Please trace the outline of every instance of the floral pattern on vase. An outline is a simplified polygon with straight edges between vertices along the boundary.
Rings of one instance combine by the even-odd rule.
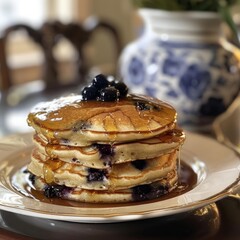
[[[130,77],[131,75],[131,80],[133,83],[134,84],[140,84],[144,82],[145,74],[144,67],[145,67],[143,62],[139,59],[137,57],[133,57],[131,61],[131,64],[129,64],[129,68],[128,69]]]
[[[192,100],[196,100],[202,98],[202,97],[209,86],[209,85],[211,81],[211,77],[209,71],[204,69],[201,69],[199,65],[195,64],[193,64],[189,66],[188,67],[181,77],[179,77],[179,86],[182,91],[186,96],[187,97]]]
[[[143,36],[125,48],[120,59],[120,72],[124,80],[134,92],[153,96],[170,103],[177,109],[179,122],[181,126],[201,126],[211,124],[215,117],[225,111],[240,91],[240,74],[238,65],[239,63],[234,54],[226,49],[220,42],[212,43],[196,43],[189,41],[170,41],[160,40],[157,35],[152,34],[151,36]]]

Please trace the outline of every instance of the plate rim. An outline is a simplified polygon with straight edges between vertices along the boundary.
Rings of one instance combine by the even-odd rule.
[[[184,212],[195,209],[214,202],[223,198],[231,194],[234,190],[239,185],[240,181],[240,161],[239,161],[238,170],[238,175],[236,179],[227,187],[221,191],[207,198],[202,199],[198,201],[194,201],[190,204],[174,206],[175,207],[165,208],[151,209],[147,211],[139,209],[139,211],[132,212],[128,215],[124,215],[120,213],[114,213],[108,212],[101,216],[94,214],[90,215],[90,214],[78,216],[72,216],[65,214],[59,216],[57,213],[40,210],[32,209],[31,210],[18,207],[3,205],[0,200],[0,210],[3,210],[20,214],[28,216],[37,217],[48,219],[59,220],[74,222],[98,223],[117,222],[150,218],[164,216]],[[3,160],[1,152],[5,151],[1,147],[4,141],[8,142],[14,139],[21,139],[20,144],[13,144],[11,148],[11,143],[9,154],[6,154],[7,156],[12,154],[15,152],[21,151],[27,147],[23,143],[24,141],[29,142],[33,133],[29,132],[31,133],[17,134],[7,136],[0,138],[0,163]],[[213,142],[219,146],[224,148],[233,154],[239,160],[239,157],[235,154],[233,150],[226,146],[207,136],[196,133],[186,131],[186,136],[192,136]],[[148,205],[153,203],[143,203],[144,206]],[[26,196],[20,195],[23,198],[27,198]],[[48,203],[41,203],[42,204],[46,204],[53,205]],[[120,206],[122,210],[125,206]],[[0,183],[2,183],[1,180],[0,178]],[[141,204],[137,206],[141,206]]]

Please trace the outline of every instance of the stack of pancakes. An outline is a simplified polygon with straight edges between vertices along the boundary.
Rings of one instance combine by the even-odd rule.
[[[178,152],[185,139],[185,135],[176,125],[176,112],[174,108],[158,99],[130,94],[120,100],[111,102],[91,101],[83,101],[81,95],[73,95],[38,104],[30,113],[28,117],[28,123],[36,130],[33,138],[35,145],[28,168],[31,174],[32,184],[36,189],[44,192],[45,196],[85,202],[126,202],[153,199],[169,192],[177,186],[178,176]]]

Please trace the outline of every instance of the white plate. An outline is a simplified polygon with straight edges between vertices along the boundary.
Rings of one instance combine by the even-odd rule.
[[[98,206],[90,205],[85,205],[85,207],[63,206],[42,202],[24,195],[15,189],[12,185],[12,179],[18,171],[30,161],[30,154],[32,147],[31,134],[17,135],[0,139],[0,209],[7,211],[34,217],[75,222],[102,223],[109,222],[117,222],[142,219],[170,215],[194,209],[216,201],[232,193],[239,184],[240,176],[240,160],[233,151],[214,140],[197,134],[187,133],[187,139],[181,152],[181,157],[186,163],[190,165],[197,175],[198,179],[196,186],[191,190],[179,196],[165,200],[135,204],[103,205]]]

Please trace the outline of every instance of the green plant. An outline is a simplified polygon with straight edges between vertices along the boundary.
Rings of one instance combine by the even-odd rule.
[[[237,3],[239,1],[237,0],[134,0],[134,2],[137,6],[141,7],[152,8],[164,9],[165,10],[180,11],[184,10],[185,11],[189,10],[194,11],[211,11],[218,12],[220,8],[225,7],[230,7]]]
[[[236,4],[240,4],[240,0],[133,0],[135,5],[139,7],[158,9],[160,9],[170,11],[198,11],[217,12],[221,15],[223,19],[228,25],[232,31],[237,42],[238,44],[237,30],[234,22],[232,18],[230,10],[232,6]]]

